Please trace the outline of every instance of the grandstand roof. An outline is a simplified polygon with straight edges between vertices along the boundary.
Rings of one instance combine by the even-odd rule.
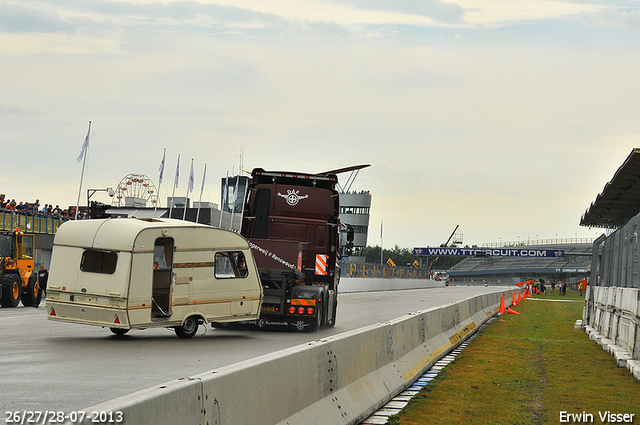
[[[617,170],[610,182],[606,184],[603,190],[583,215],[580,222],[581,226],[609,228],[619,228],[640,212],[640,149],[634,148],[621,166]]]

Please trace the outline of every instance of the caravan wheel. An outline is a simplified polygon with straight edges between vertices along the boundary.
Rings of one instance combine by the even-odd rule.
[[[190,316],[184,320],[183,325],[175,328],[175,332],[178,337],[186,339],[193,337],[197,332],[199,324],[196,316]]]

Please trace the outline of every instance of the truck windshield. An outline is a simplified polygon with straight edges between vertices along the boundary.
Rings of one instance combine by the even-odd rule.
[[[13,257],[13,239],[12,235],[0,234],[0,257]]]

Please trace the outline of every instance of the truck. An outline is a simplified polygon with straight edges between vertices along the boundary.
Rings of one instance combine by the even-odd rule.
[[[353,247],[353,227],[341,225],[339,218],[339,194],[336,189],[337,175],[331,172],[316,174],[274,171],[255,168],[252,172],[245,199],[240,233],[247,239],[253,252],[263,290],[263,298],[260,317],[257,323],[259,327],[309,331],[335,326],[338,301],[340,242],[341,228],[347,236],[346,253]]]
[[[200,326],[210,323],[230,323],[258,319],[263,296],[262,287],[252,252],[246,239],[235,232],[180,220],[156,218],[108,218],[68,221],[60,226],[54,238],[46,300],[47,320],[93,325],[108,328],[119,337],[132,329],[173,328],[179,338],[192,338]]]
[[[21,301],[24,306],[31,306],[38,307],[41,302],[42,295],[38,283],[38,277],[35,269],[34,250],[34,234],[25,234],[18,228],[14,231],[0,232],[0,306],[7,308],[17,307]]]

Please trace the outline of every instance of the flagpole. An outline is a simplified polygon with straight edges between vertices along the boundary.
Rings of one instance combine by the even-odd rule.
[[[224,212],[224,204],[227,198],[228,186],[228,170],[227,173],[227,177],[226,175],[225,185],[223,190],[223,194],[220,217],[219,228],[222,228],[222,216]]]
[[[384,265],[383,258],[383,220],[381,220],[381,230],[380,234],[381,244],[381,254],[380,261],[382,265]]]
[[[186,191],[184,208],[183,213],[183,221],[185,220],[186,216],[186,212],[188,204],[188,197],[193,188],[194,177],[194,173],[193,164],[194,160],[192,157],[190,172],[189,179],[187,187],[187,191]]]
[[[239,178],[238,176],[234,190],[234,194],[232,200],[233,207],[232,209],[230,222],[229,229],[233,231],[233,220],[235,212],[235,203],[237,199],[238,188],[239,182]]]
[[[199,221],[199,215],[202,199],[203,190],[205,182],[206,172],[207,164],[205,163],[202,182],[200,195],[199,200],[199,204],[197,209],[196,222],[197,224]]]
[[[87,135],[83,144],[83,148],[81,153],[83,161],[79,190],[76,207],[75,216],[76,221],[78,217],[79,204],[81,193],[85,168],[87,153],[89,145],[89,141],[91,125],[91,120],[89,123]],[[89,207],[89,205],[86,206]]]
[[[245,192],[242,192],[242,196],[243,196],[241,204],[241,210],[240,225],[240,229],[239,233],[241,231],[243,218],[244,214],[244,208],[245,196]],[[241,172],[242,174],[242,169]],[[239,182],[238,184],[240,184]]]
[[[162,183],[163,177],[164,169],[166,154],[166,149],[165,147],[163,153],[163,157],[159,170],[159,182],[157,190],[157,201],[154,210],[154,217],[156,216],[156,212],[158,205],[160,201],[160,188]]]
[[[175,189],[178,185],[179,177],[179,173],[180,153],[178,156],[176,170],[175,182],[173,188],[170,207],[169,214],[168,218],[172,218],[172,210],[174,203]]]

